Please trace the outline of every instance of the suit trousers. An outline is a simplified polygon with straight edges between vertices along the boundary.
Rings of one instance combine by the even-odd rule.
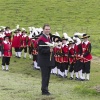
[[[50,66],[41,66],[41,74],[42,80],[42,84],[41,88],[42,92],[47,92],[48,91],[49,81],[50,78],[51,68]]]

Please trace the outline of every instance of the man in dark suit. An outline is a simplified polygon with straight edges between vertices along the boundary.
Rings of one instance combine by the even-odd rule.
[[[46,24],[46,25],[43,26],[43,34],[39,37],[38,42],[38,65],[39,65],[41,69],[42,83],[41,89],[42,91],[42,95],[50,95],[50,93],[48,89],[50,76],[51,69],[55,64],[55,62],[53,52],[53,48],[51,48],[48,46],[44,46],[44,45],[48,45],[44,42],[49,42],[50,43],[51,42],[50,37],[49,33],[50,35],[50,26]],[[43,45],[43,46],[39,46],[39,45]]]

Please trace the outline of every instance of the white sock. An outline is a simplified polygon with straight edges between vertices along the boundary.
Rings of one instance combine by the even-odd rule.
[[[0,52],[0,58],[1,56],[1,50]]]
[[[37,62],[36,61],[37,65],[37,69],[40,69],[40,65],[39,67]]]
[[[85,79],[85,73],[83,73],[83,79]]]
[[[82,70],[81,70],[78,72],[79,74],[80,79],[83,79],[82,74]]]
[[[64,72],[62,72],[62,77],[64,77]]]
[[[60,75],[60,69],[58,69],[58,75]]]
[[[51,73],[52,75],[53,71],[51,68]]]
[[[26,53],[24,53],[24,58],[26,58]]]
[[[57,74],[57,68],[56,66],[53,70],[53,73],[56,74]]]
[[[6,67],[2,65],[2,70],[6,69],[4,68]]]
[[[35,60],[36,67],[37,69],[37,62]]]
[[[6,69],[7,71],[9,66],[7,65],[6,65]]]
[[[68,70],[65,70],[65,76],[69,75],[68,74]]]
[[[31,53],[29,56],[30,60],[32,57]]]
[[[74,73],[74,72],[73,70],[70,74],[70,75],[73,79]]]
[[[21,57],[21,52],[18,52],[18,57]]]
[[[16,51],[15,54],[16,58],[18,55],[18,53]]]
[[[86,74],[86,79],[89,80],[89,78],[90,74]]]
[[[36,61],[34,61],[34,68],[36,68]]]
[[[75,72],[76,78],[78,78],[78,72]]]

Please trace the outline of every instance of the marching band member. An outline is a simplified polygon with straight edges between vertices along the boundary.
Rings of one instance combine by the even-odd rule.
[[[32,59],[32,35],[30,35],[29,34],[28,39],[29,37],[28,46],[29,58]]]
[[[68,73],[68,55],[69,51],[68,48],[69,50],[67,43],[68,39],[67,39],[63,37],[62,40],[62,46],[63,58],[63,62],[62,66],[64,70],[64,77],[66,77],[67,79]]]
[[[57,46],[56,46],[53,48],[55,61],[55,66],[52,68],[51,73],[57,75],[57,71],[58,73],[57,68],[58,64],[57,59],[57,49],[58,51]],[[60,36],[58,32],[56,32],[56,34],[51,35],[51,40],[52,42],[57,44],[57,40],[61,39],[60,38]]]
[[[70,66],[69,70],[70,74],[70,80],[73,80],[74,76],[74,65],[76,61],[75,55],[73,54],[75,54],[74,41],[73,40],[68,42],[70,43],[68,44],[69,46],[69,62]]]
[[[24,58],[26,58],[27,50],[28,41],[29,39],[26,33],[28,33],[24,30],[22,31],[21,44],[21,49],[20,47],[22,53],[23,48],[24,50]]]
[[[12,55],[12,49],[11,42],[9,42],[10,37],[9,36],[5,36],[4,39],[3,43],[2,44],[2,57],[3,55],[2,60],[2,70],[4,70],[5,69],[5,65],[6,65],[6,71],[10,70],[9,69],[10,59]]]
[[[62,46],[62,39],[61,38],[56,41],[58,43],[57,48],[56,54],[57,58],[57,63],[58,75],[60,77],[64,77],[64,70],[62,66],[63,61],[63,57]]]
[[[75,53],[76,61],[74,66],[75,72],[76,77],[75,80],[79,80],[83,81],[82,72],[82,68],[81,57],[82,49],[81,40],[80,40],[78,35],[74,35],[73,39],[75,43],[74,47],[75,45]]]
[[[7,26],[5,29],[5,33],[4,31],[5,36],[8,36],[10,40],[9,40],[11,43],[11,39],[12,33],[10,29],[11,28]]]
[[[32,39],[34,39],[33,42],[33,46],[32,53],[33,57],[34,67],[36,69],[40,69],[40,67],[38,65],[37,60],[38,52],[38,48],[37,44],[38,36],[36,36]]]
[[[12,41],[12,47],[14,47],[15,51],[15,56],[19,58],[21,57],[20,49],[21,43],[21,37],[18,30],[15,30],[14,34],[15,33],[13,36]]]
[[[82,38],[80,39],[83,39],[82,44],[82,56],[80,56],[84,59],[82,60],[83,62],[83,79],[89,80],[90,79],[89,74],[90,76],[90,69],[92,57],[91,52],[91,44],[89,40],[88,39],[90,36],[86,34],[83,34]]]
[[[4,35],[3,34],[3,30],[0,30],[0,59],[2,55],[1,51],[2,47],[1,49],[3,40]]]

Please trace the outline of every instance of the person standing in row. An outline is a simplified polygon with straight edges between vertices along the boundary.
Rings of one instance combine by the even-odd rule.
[[[3,43],[2,44],[2,57],[3,55],[2,60],[2,70],[5,70],[5,64],[6,66],[6,71],[10,70],[9,69],[10,59],[12,55],[12,49],[11,42],[8,40],[10,39],[9,36],[5,36],[4,39]]]
[[[2,48],[2,44],[4,36],[3,34],[3,30],[0,30],[0,59],[2,56],[1,50]]]
[[[38,65],[39,65],[41,69],[42,83],[41,89],[42,91],[42,95],[50,95],[50,93],[48,89],[50,76],[51,69],[54,65],[55,67],[55,62],[53,52],[53,48],[51,48],[48,46],[39,46],[42,45],[46,45],[45,41],[46,42],[50,42],[48,43],[52,42],[50,40],[50,34],[49,36],[50,30],[50,26],[47,24],[43,26],[43,34],[39,37],[38,42]]]
[[[80,39],[83,39],[82,44],[82,55],[80,56],[84,59],[81,60],[83,64],[82,63],[83,67],[83,79],[89,81],[90,77],[91,61],[92,59],[91,48],[92,50],[91,45],[91,44],[89,40],[88,39],[90,36],[86,34],[83,34],[83,37]]]

